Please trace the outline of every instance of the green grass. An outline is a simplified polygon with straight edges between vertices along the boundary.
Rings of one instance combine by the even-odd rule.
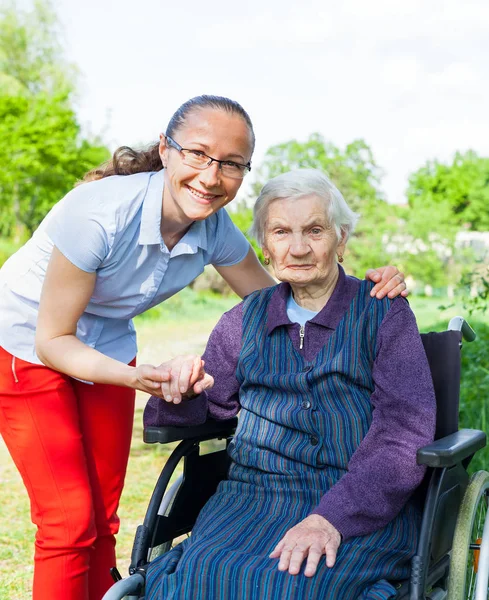
[[[236,303],[238,299],[207,296],[187,290],[137,320],[138,337],[140,348],[139,361],[157,363],[180,353],[201,353],[212,328],[222,313]],[[27,600],[31,597],[31,589],[34,527],[31,523],[27,498],[21,479],[0,437],[0,562],[2,569],[0,580],[0,599]],[[126,575],[135,529],[142,521],[156,480],[172,446],[146,445],[142,442],[142,407],[147,397],[142,394],[139,398],[126,483],[120,506],[121,527],[118,539],[119,570]],[[472,427],[487,426],[487,409],[483,404],[489,396],[489,376],[487,360],[489,344],[489,315],[473,326],[481,332],[479,342],[464,347],[464,369],[468,376],[462,385],[466,387],[462,404],[462,425]],[[430,299],[413,297],[410,302],[422,331],[430,330],[433,324],[439,324],[437,330],[444,329],[452,316],[464,313],[459,307],[441,312],[438,308],[440,304],[448,304],[442,299]],[[489,457],[485,456],[475,464],[479,468],[489,468]]]

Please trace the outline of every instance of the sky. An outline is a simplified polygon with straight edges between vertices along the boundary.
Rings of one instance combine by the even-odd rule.
[[[485,0],[247,0],[236,2],[169,0],[54,0],[54,7],[62,23],[66,55],[79,69],[77,112],[85,130],[100,135],[112,150],[119,145],[140,145],[156,141],[176,109],[189,98],[205,93],[228,96],[240,102],[252,117],[257,140],[254,162],[257,166],[270,146],[292,139],[304,141],[315,131],[341,148],[355,139],[363,138],[372,149],[377,162],[383,170],[382,188],[389,202],[404,202],[409,175],[430,160],[451,161],[455,152],[470,149],[489,157],[489,2]]]

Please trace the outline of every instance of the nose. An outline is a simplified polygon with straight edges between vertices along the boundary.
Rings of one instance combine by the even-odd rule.
[[[299,257],[303,257],[309,253],[310,249],[307,239],[300,233],[295,233],[297,234],[293,234],[289,248],[289,252],[294,256]]]
[[[221,181],[221,172],[219,167],[219,163],[213,161],[207,168],[202,171],[199,178],[201,182],[206,188],[210,188],[215,187],[219,185]]]

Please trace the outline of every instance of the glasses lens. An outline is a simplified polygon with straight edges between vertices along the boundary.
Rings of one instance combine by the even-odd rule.
[[[234,163],[222,163],[221,170],[222,168],[222,174],[227,177],[237,179],[242,179],[249,171],[248,167]]]
[[[209,164],[209,159],[204,153],[196,151],[190,150],[182,150],[181,153],[183,156],[183,161],[188,165],[197,168],[204,168]]]

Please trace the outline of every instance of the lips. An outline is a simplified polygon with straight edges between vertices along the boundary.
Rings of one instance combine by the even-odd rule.
[[[210,203],[217,199],[221,197],[220,195],[205,193],[195,189],[187,185],[186,187],[192,196],[200,201],[202,201],[205,203]]]
[[[306,269],[311,268],[315,265],[308,264],[304,264],[300,265],[292,264],[294,265],[287,265],[287,268],[298,269]]]

